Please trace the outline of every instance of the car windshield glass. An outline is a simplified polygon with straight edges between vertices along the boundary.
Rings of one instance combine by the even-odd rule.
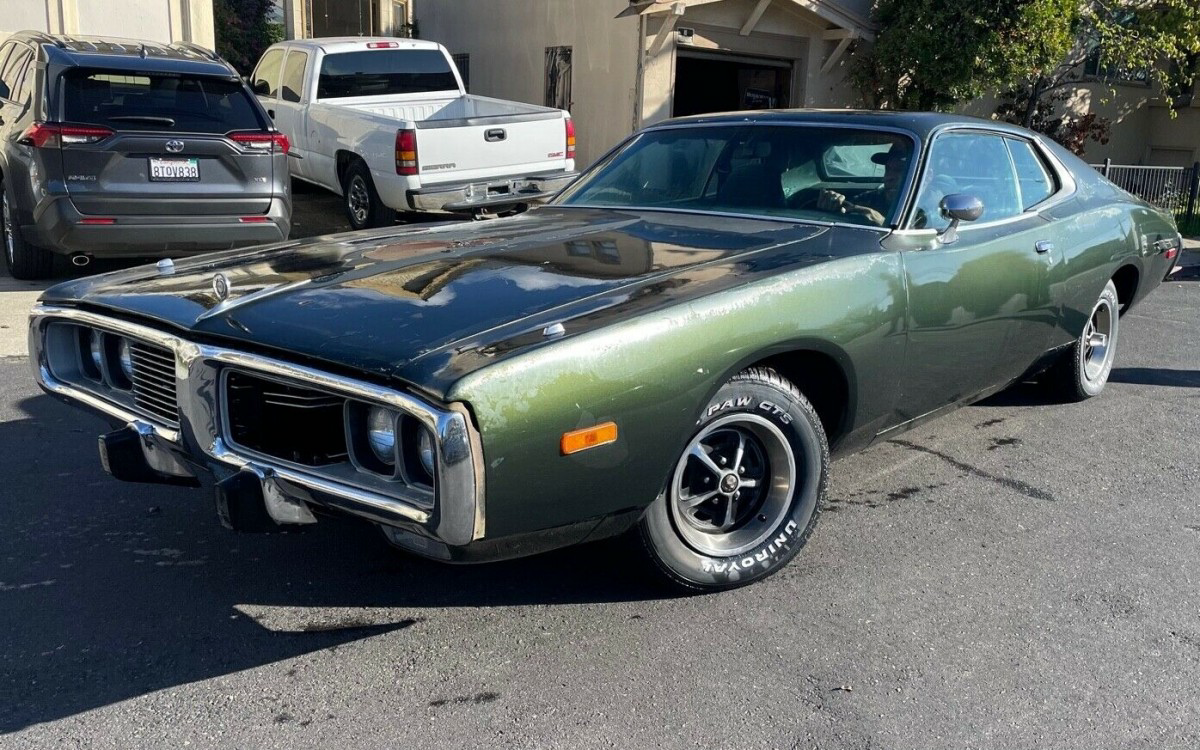
[[[64,122],[100,125],[118,130],[162,131],[223,134],[235,130],[257,130],[264,127],[249,96],[240,82],[209,77],[171,74],[94,70],[74,70],[64,74]]]
[[[458,85],[447,59],[440,50],[384,49],[331,54],[324,57],[318,82],[318,98],[337,98],[431,92],[457,90]]]
[[[563,193],[556,202],[560,205],[678,209],[773,216],[880,226],[893,225],[912,159],[913,139],[905,135],[864,129],[814,126],[708,125],[651,130],[636,138]]]

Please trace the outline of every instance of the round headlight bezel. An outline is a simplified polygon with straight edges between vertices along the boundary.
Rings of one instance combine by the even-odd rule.
[[[430,479],[434,479],[436,466],[434,441],[431,432],[426,428],[422,427],[419,432],[418,445],[418,456],[420,465],[427,473]]]
[[[374,458],[389,469],[394,469],[397,462],[397,439],[399,414],[392,410],[379,406],[369,406],[365,419],[366,444]]]
[[[133,374],[133,367],[131,343],[129,339],[121,336],[118,340],[117,351],[117,360],[120,371],[128,383],[132,384]]]

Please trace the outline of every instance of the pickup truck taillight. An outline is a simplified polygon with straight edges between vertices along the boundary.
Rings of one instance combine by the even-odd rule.
[[[90,126],[60,125],[36,122],[25,130],[19,138],[18,142],[27,145],[31,145],[37,148],[58,148],[64,145],[87,144],[98,142],[113,135],[114,131],[105,127]]]
[[[396,174],[403,176],[414,176],[418,174],[418,163],[416,137],[416,131],[409,129],[397,131],[395,146],[395,154]]]
[[[574,159],[576,154],[576,136],[574,124],[571,118],[565,119],[566,143],[566,159]]]
[[[290,147],[290,143],[287,136],[281,133],[266,133],[244,132],[242,133],[232,133],[227,136],[242,147],[256,151],[288,154]]]

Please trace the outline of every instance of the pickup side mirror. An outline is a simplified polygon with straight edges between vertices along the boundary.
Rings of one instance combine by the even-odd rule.
[[[982,201],[974,195],[955,193],[944,196],[940,204],[940,209],[942,216],[951,220],[949,225],[940,236],[941,244],[949,244],[957,241],[957,228],[961,221],[975,221],[982,216],[984,209]]]

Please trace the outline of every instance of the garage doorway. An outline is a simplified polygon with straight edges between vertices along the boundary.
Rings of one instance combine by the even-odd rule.
[[[673,107],[673,117],[714,112],[780,108],[790,107],[793,62],[769,58],[747,57],[679,49],[677,53]]]

